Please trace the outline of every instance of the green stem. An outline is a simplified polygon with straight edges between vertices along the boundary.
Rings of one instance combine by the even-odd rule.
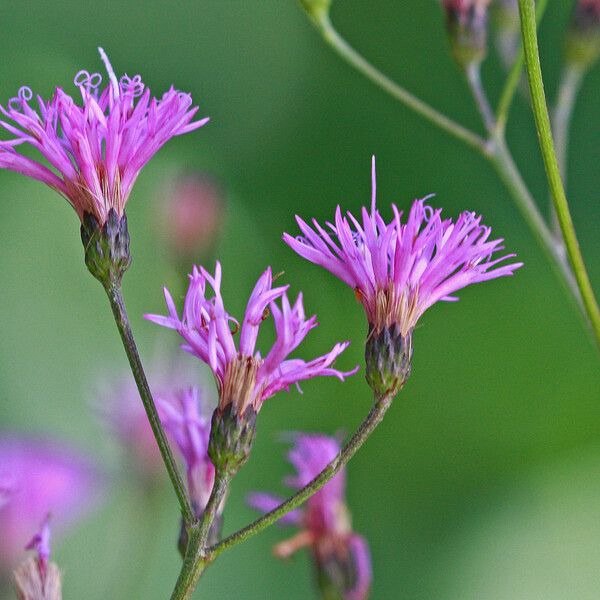
[[[150,424],[174,489],[178,498],[184,520],[188,524],[194,521],[194,513],[183,482],[180,475],[160,420],[143,368],[130,325],[120,284],[116,282],[105,286],[106,291],[131,369]]]
[[[466,79],[486,129],[489,133],[493,132],[496,125],[494,113],[490,105],[481,80],[480,62],[471,62],[465,70]]]
[[[540,146],[555,210],[574,275],[599,348],[600,348],[600,310],[586,268],[580,249],[561,178],[553,140],[544,89],[539,55],[535,17],[535,0],[519,0],[519,6],[524,50],[533,109]]]
[[[557,241],[550,230],[517,167],[503,137],[498,137],[495,142],[489,158],[499,176],[509,191],[515,203],[539,244],[549,258],[566,290],[581,310],[584,317],[586,316],[577,284],[566,258],[562,241]]]
[[[382,73],[367,61],[346,42],[338,33],[333,26],[328,16],[324,15],[319,19],[312,19],[316,26],[325,40],[340,57],[380,88],[415,112],[443,130],[481,152],[485,149],[485,142],[480,136],[452,120],[415,96]]]
[[[566,187],[567,175],[567,161],[569,138],[569,131],[574,107],[584,74],[584,70],[571,66],[567,66],[563,72],[559,86],[557,101],[553,114],[552,124],[556,148],[556,153],[560,174],[564,184]]]
[[[390,394],[377,399],[372,409],[356,431],[333,461],[316,477],[303,488],[277,507],[244,528],[231,535],[214,546],[208,549],[208,554],[211,558],[215,558],[223,552],[257,534],[280,519],[284,515],[297,508],[335,476],[349,461],[370,436],[381,421],[391,404],[394,396]]]
[[[576,100],[584,75],[584,71],[571,65],[566,67],[563,72],[559,86],[557,101],[552,116],[552,129],[555,141],[556,155],[560,173],[564,186],[567,188],[569,134],[572,116]],[[554,234],[557,239],[561,239],[561,232],[556,213],[550,199],[550,210]]]
[[[213,559],[206,551],[206,546],[210,531],[220,506],[226,497],[231,479],[231,475],[226,470],[217,470],[210,498],[200,520],[188,528],[188,543],[182,567],[170,600],[186,600],[190,598],[195,589],[200,576]]]
[[[497,134],[503,134],[505,130],[511,106],[520,81],[524,64],[524,52],[522,46],[518,55],[513,64],[505,83],[500,99],[496,113],[497,117]],[[538,25],[541,20],[548,4],[548,0],[537,0],[536,18]]]

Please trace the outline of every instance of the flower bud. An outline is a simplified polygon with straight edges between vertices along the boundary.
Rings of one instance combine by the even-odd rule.
[[[403,336],[398,326],[394,324],[389,327],[385,327],[378,332],[374,329],[370,328],[365,347],[366,377],[368,384],[379,398],[389,394],[396,395],[404,385],[411,373],[413,348],[412,343],[412,330]]]
[[[102,283],[105,287],[110,284],[120,282],[123,275],[130,265],[131,261],[129,246],[130,242],[126,215],[119,217],[116,211],[111,208],[105,223],[101,226],[95,217],[90,213],[84,213],[81,228],[81,237],[85,253],[85,262],[91,274]]]
[[[446,14],[446,23],[452,51],[454,58],[463,69],[474,63],[478,64],[485,58],[487,51],[488,17],[488,7],[490,0],[442,0],[442,4]]]
[[[248,407],[241,415],[237,413],[233,405],[229,405],[223,409],[218,407],[213,413],[208,451],[209,456],[217,471],[225,471],[232,475],[236,473],[248,460],[255,436],[256,418],[256,413],[252,407]]]
[[[181,175],[171,180],[164,193],[168,201],[162,204],[164,208],[160,224],[161,231],[166,235],[166,241],[177,263],[186,265],[197,260],[199,255],[211,254],[218,240],[224,217],[225,203],[221,189],[217,182],[211,178],[201,174],[192,173]]]
[[[566,60],[570,65],[584,70],[590,68],[600,56],[600,0],[578,0],[574,8],[566,40]]]
[[[507,69],[511,67],[515,60],[520,49],[521,41],[520,21],[518,5],[518,0],[498,0],[493,6],[494,10],[493,14],[496,34],[495,35],[495,42],[496,48],[503,66]]]
[[[22,564],[14,573],[15,584],[17,596],[19,600],[61,600],[62,596],[61,587],[61,576],[58,568],[54,563],[49,562],[43,566],[38,558],[31,557]]]
[[[333,0],[299,0],[304,9],[309,15],[313,19],[318,22],[323,19],[328,17],[332,1]]]
[[[369,594],[371,575],[370,559],[367,545],[363,538],[355,534],[334,538],[324,538],[317,544],[313,550],[317,574],[317,583],[323,600],[366,600]]]

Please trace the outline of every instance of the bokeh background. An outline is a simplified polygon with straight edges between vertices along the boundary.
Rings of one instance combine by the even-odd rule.
[[[481,158],[403,108],[352,71],[326,48],[294,0],[244,0],[89,2],[64,0],[54,3],[14,2],[0,21],[0,98],[8,99],[24,84],[47,96],[55,85],[70,86],[78,69],[102,70],[96,47],[105,47],[117,72],[139,73],[156,93],[172,84],[191,93],[212,122],[198,132],[173,141],[143,171],[128,208],[134,262],[124,284],[133,326],[145,360],[176,348],[175,336],[143,320],[142,313],[163,311],[161,285],[180,286],[160,233],[165,182],[182,168],[203,171],[220,181],[229,206],[217,253],[224,265],[224,291],[232,313],[239,315],[251,286],[268,263],[305,296],[307,311],[318,313],[320,324],[302,350],[307,357],[323,351],[340,338],[353,342],[338,364],[349,368],[361,362],[365,330],[363,314],[348,289],[324,272],[295,256],[280,240],[283,230],[294,230],[293,214],[329,219],[337,202],[354,211],[369,199],[371,153],[377,155],[379,202],[386,215],[391,201],[405,208],[413,198],[433,193],[450,216],[466,208],[479,211],[527,265],[515,277],[464,290],[458,304],[438,305],[427,314],[416,333],[413,377],[378,431],[350,464],[348,493],[355,528],[370,540],[374,564],[373,599],[462,600],[597,598],[600,585],[600,379],[597,354],[575,310],[495,175]],[[136,490],[133,477],[123,476],[119,452],[92,408],[97,379],[124,372],[126,362],[103,292],[84,267],[77,218],[68,204],[42,185],[5,171],[0,172],[0,307],[0,428],[65,439],[94,457],[108,477],[105,501],[88,520],[56,542],[54,557],[64,571],[64,598],[167,598],[181,563],[175,547],[179,511],[167,484],[151,497]],[[347,39],[384,71],[459,121],[479,130],[478,118],[460,75],[449,57],[439,5],[434,1],[338,0],[333,6],[333,19]],[[261,414],[254,456],[235,481],[226,514],[226,531],[233,531],[255,516],[243,501],[249,490],[277,490],[287,469],[281,431],[352,431],[369,407],[369,392],[361,374],[346,382],[317,380],[268,402]],[[273,528],[223,556],[205,575],[198,598],[314,598],[309,562],[304,555],[284,564],[271,556],[271,547],[286,533]],[[592,278],[600,289],[600,173],[597,167],[600,148],[600,68],[584,84],[574,120],[570,173],[571,207]],[[530,113],[522,97],[516,99],[509,128],[509,141],[539,202],[546,208],[547,192]],[[560,70],[563,34],[571,2],[551,2],[540,34],[548,96],[553,97]],[[505,75],[493,52],[483,68],[491,97],[496,99]]]

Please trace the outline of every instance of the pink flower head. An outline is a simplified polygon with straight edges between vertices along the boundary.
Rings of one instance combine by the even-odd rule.
[[[219,238],[225,216],[226,200],[219,182],[206,174],[191,172],[179,174],[171,179],[161,192],[161,205],[160,226],[174,258],[181,262],[187,263],[200,254],[204,256],[211,253]]]
[[[365,539],[352,531],[349,514],[345,502],[345,489],[346,479],[345,470],[342,470],[322,488],[307,500],[305,508],[290,512],[279,521],[283,525],[297,525],[301,531],[292,538],[279,544],[274,552],[285,559],[302,547],[310,547],[321,579],[341,593],[345,600],[365,600],[368,595],[372,577],[369,550]],[[296,475],[285,480],[289,488],[300,489],[314,479],[336,457],[340,450],[339,442],[333,437],[314,434],[297,434],[294,438],[294,444],[287,457],[296,470]],[[261,512],[270,512],[284,500],[276,496],[260,493],[249,496],[249,504]]]
[[[149,320],[178,332],[186,342],[181,347],[210,366],[216,380],[219,392],[219,408],[223,410],[231,406],[236,414],[241,415],[250,407],[257,413],[266,399],[300,381],[319,376],[336,376],[342,381],[346,375],[356,372],[343,373],[330,367],[347,346],[348,342],[336,344],[329,353],[308,362],[287,358],[300,344],[311,329],[317,325],[315,316],[306,319],[301,294],[292,306],[287,296],[288,286],[274,287],[270,267],[261,275],[249,299],[241,328],[237,348],[231,326],[238,328],[237,321],[226,312],[221,294],[221,265],[217,262],[214,278],[203,268],[194,267],[185,300],[182,317],[180,318],[170,293],[164,289],[169,316],[145,315]],[[256,347],[260,325],[269,315],[269,309],[275,326],[276,341],[264,359]],[[276,302],[280,298],[281,308]]]
[[[210,414],[203,402],[198,388],[190,387],[165,396],[157,396],[157,406],[161,420],[169,436],[175,443],[185,463],[189,494],[196,510],[200,514],[204,511],[212,490],[214,480],[215,470],[208,456],[208,448],[211,425]]]
[[[454,223],[451,219],[442,219],[441,209],[434,209],[426,204],[426,199],[414,201],[404,223],[401,212],[392,204],[394,218],[387,224],[376,207],[375,164],[373,157],[371,210],[362,209],[362,222],[348,212],[346,217],[338,205],[334,223],[327,223],[324,228],[313,218],[312,227],[299,217],[296,218],[303,236],[293,237],[286,233],[282,238],[300,256],[326,269],[350,286],[365,309],[370,328],[377,333],[394,325],[400,329],[402,336],[407,336],[425,311],[438,301],[456,301],[454,293],[469,285],[512,274],[522,263],[504,263],[515,254],[501,254],[503,239],[490,240],[492,229],[481,224],[481,217],[472,212],[463,212]]]
[[[98,48],[108,74],[108,81],[102,90],[102,75],[81,70],[76,75],[74,81],[81,95],[81,105],[59,87],[50,101],[44,101],[39,95],[35,100],[29,87],[21,87],[17,97],[10,99],[6,108],[0,105],[0,111],[7,120],[0,120],[0,125],[14,137],[0,143],[0,168],[6,168],[41,181],[62,194],[74,208],[82,222],[85,213],[92,214],[101,226],[105,223],[112,208],[121,218],[136,178],[146,163],[172,137],[190,132],[204,125],[208,120],[191,121],[199,108],[193,107],[190,95],[171,88],[159,99],[153,97],[138,75],[131,77],[124,75],[118,80],[103,50]],[[17,146],[28,143],[42,156],[40,161],[18,152]]]
[[[70,448],[54,443],[0,434],[0,483],[10,492],[4,496],[4,505],[0,507],[0,572],[11,570],[18,564],[27,543],[43,521],[50,513],[58,527],[63,527],[83,517],[98,500],[100,489],[100,479],[96,469],[84,458]]]
[[[442,3],[445,10],[452,13],[465,16],[472,12],[477,12],[481,14],[485,13],[490,2],[490,0],[442,0]]]

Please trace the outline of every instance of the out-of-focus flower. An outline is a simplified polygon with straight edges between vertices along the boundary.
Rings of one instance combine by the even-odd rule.
[[[327,223],[325,229],[313,218],[312,227],[300,218],[296,217],[302,236],[294,237],[284,233],[284,241],[302,257],[326,269],[350,286],[365,309],[369,327],[366,349],[367,378],[377,395],[399,390],[409,374],[412,352],[412,333],[419,319],[426,310],[438,301],[456,301],[454,293],[469,285],[512,274],[522,263],[501,264],[515,254],[498,255],[503,250],[502,239],[490,240],[492,229],[481,224],[481,218],[472,212],[463,212],[455,222],[441,217],[441,209],[433,209],[423,200],[414,201],[404,224],[401,211],[393,204],[394,217],[389,224],[384,221],[376,207],[375,163],[373,158],[371,209],[362,208],[362,223],[349,213],[344,217],[338,205],[334,223]]]
[[[186,470],[188,493],[197,516],[200,517],[205,510],[213,488],[215,470],[208,453],[211,424],[210,413],[199,388],[190,387],[157,397],[157,406],[161,420],[169,436],[175,443],[184,462]],[[224,507],[223,502],[217,510],[209,537],[209,543],[217,543],[220,532],[222,511]],[[183,555],[187,544],[184,524],[182,523],[180,542],[180,550]]]
[[[179,264],[188,264],[201,256],[210,255],[216,244],[222,227],[226,206],[222,190],[216,180],[203,174],[187,173],[172,178],[161,195],[161,212],[160,225],[172,254]]]
[[[62,596],[61,587],[61,576],[57,566],[50,561],[50,530],[47,517],[41,529],[33,538],[26,547],[27,550],[36,550],[38,556],[30,558],[21,564],[14,574],[17,594],[19,600],[61,600]]]
[[[170,438],[174,440],[185,463],[189,496],[198,515],[204,511],[212,490],[214,478],[214,468],[208,456],[208,446],[210,431],[210,413],[202,401],[200,390],[195,387],[189,387],[164,396],[157,396],[157,406],[161,420]]]
[[[472,64],[478,64],[485,58],[487,51],[488,19],[488,7],[491,0],[441,0],[446,16],[446,22],[453,56],[459,65],[464,68]]]
[[[208,119],[193,121],[198,107],[193,107],[190,95],[171,88],[160,98],[152,97],[139,76],[117,78],[103,50],[99,49],[108,74],[108,83],[102,88],[102,75],[82,70],[76,74],[74,81],[81,95],[81,104],[58,87],[51,100],[45,101],[39,95],[34,100],[31,88],[21,87],[17,96],[9,100],[7,107],[0,107],[0,111],[7,120],[0,121],[0,125],[14,137],[0,143],[0,167],[12,170],[41,181],[56,190],[72,204],[82,222],[86,213],[92,216],[100,226],[104,225],[111,210],[121,219],[133,185],[142,168],[159,149],[173,137],[192,131],[204,125]],[[41,160],[34,160],[16,150],[22,144],[30,144],[41,156]]]
[[[131,460],[135,473],[141,475],[142,482],[152,484],[166,475],[164,464],[136,385],[130,371],[126,371],[116,377],[107,373],[100,378],[93,403],[93,409],[114,435]],[[159,355],[153,362],[147,371],[152,385],[154,396],[166,396],[175,388],[191,385],[197,376],[180,361],[171,362]]]
[[[591,67],[600,57],[600,0],[576,0],[567,36],[566,51],[567,61],[571,66],[585,70]]]
[[[219,403],[213,418],[211,448],[220,439],[221,450],[232,460],[232,447],[245,461],[254,435],[254,418],[266,399],[300,381],[320,376],[335,376],[342,380],[348,374],[332,368],[334,361],[347,348],[348,342],[336,344],[330,352],[309,362],[287,358],[301,343],[311,329],[317,325],[315,316],[306,319],[301,294],[292,306],[287,296],[288,286],[274,287],[270,267],[261,275],[248,301],[237,347],[230,327],[238,328],[237,321],[226,312],[221,294],[221,265],[217,263],[214,277],[203,268],[194,267],[185,300],[182,317],[180,318],[171,295],[164,289],[169,316],[145,315],[148,319],[162,326],[176,330],[185,339],[184,350],[196,356],[209,365],[214,375],[219,393]],[[264,359],[256,347],[260,325],[269,315],[268,308],[274,320],[276,341]],[[221,460],[211,453],[212,462]],[[278,298],[281,302],[281,309],[276,302]],[[214,294],[209,294],[209,285]]]
[[[306,547],[310,548],[316,567],[318,582],[324,597],[345,600],[365,600],[368,596],[371,580],[371,566],[368,546],[365,539],[352,531],[349,513],[345,503],[346,472],[342,470],[324,486],[307,500],[305,507],[291,512],[280,520],[281,525],[296,525],[300,530],[296,536],[275,546],[275,554],[285,559],[300,549]],[[295,489],[302,488],[318,475],[339,453],[340,447],[336,439],[325,435],[309,434],[296,434],[293,447],[288,454],[288,459],[296,470],[296,475],[286,479],[286,484]],[[268,512],[284,501],[276,496],[260,493],[249,496],[249,504],[262,512]]]
[[[0,433],[0,480],[9,491],[5,496],[5,503],[0,509],[0,573],[13,569],[22,557],[24,548],[33,533],[50,512],[57,527],[62,528],[75,522],[91,510],[98,501],[101,489],[101,480],[97,470],[88,460],[70,448],[54,442],[41,441]]]

